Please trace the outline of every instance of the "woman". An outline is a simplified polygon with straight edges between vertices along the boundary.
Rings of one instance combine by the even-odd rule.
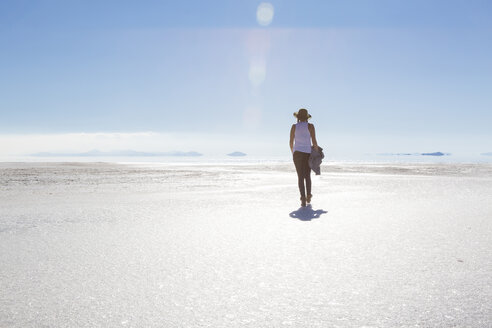
[[[307,122],[311,118],[306,109],[302,108],[293,114],[297,119],[297,124],[292,125],[290,133],[290,147],[293,154],[293,159],[296,169],[298,177],[298,185],[301,197],[301,206],[306,206],[306,203],[310,203],[312,197],[311,190],[311,181],[310,172],[311,170],[308,163],[311,152],[311,144],[318,151],[318,147],[315,135],[315,130],[314,125]]]

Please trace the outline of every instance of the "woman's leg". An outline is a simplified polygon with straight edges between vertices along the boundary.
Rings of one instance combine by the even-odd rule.
[[[306,154],[304,161],[304,177],[306,181],[306,193],[307,195],[311,195],[311,178],[310,173],[311,175],[311,169],[309,166],[309,158],[310,154]]]
[[[296,151],[293,155],[293,160],[295,165],[298,178],[298,185],[301,196],[302,197],[306,197],[304,181],[305,171],[305,169],[303,153]]]

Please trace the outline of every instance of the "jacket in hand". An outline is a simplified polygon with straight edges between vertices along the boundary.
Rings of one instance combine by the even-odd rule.
[[[320,175],[320,166],[324,157],[323,150],[321,147],[318,147],[318,151],[317,152],[313,146],[311,148],[311,153],[309,159],[309,167],[314,171],[316,175]]]

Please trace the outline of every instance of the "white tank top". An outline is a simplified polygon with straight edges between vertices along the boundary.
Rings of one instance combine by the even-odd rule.
[[[308,122],[298,122],[295,126],[294,152],[295,151],[296,151],[307,153],[311,153],[311,138],[310,133],[308,129]]]

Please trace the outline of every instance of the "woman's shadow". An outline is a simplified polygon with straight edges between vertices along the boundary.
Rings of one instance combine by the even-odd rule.
[[[290,213],[289,215],[290,217],[298,219],[302,221],[311,221],[312,219],[316,219],[320,217],[322,213],[323,214],[327,213],[328,212],[321,209],[315,210],[313,210],[311,205],[309,204],[305,207],[301,207],[297,210]]]

